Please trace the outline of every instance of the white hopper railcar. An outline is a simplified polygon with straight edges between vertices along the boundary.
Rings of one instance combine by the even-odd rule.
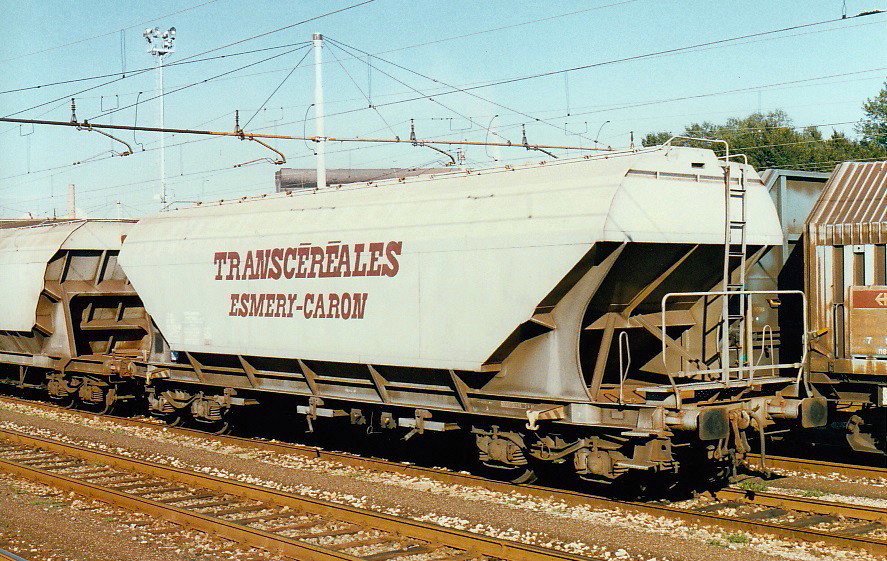
[[[222,430],[233,407],[261,406],[264,396],[287,393],[310,426],[322,418],[418,433],[459,429],[474,432],[480,460],[525,481],[534,461],[570,462],[581,478],[608,480],[632,470],[676,471],[682,462],[732,457],[746,450],[743,430],[762,430],[778,419],[798,419],[805,427],[825,424],[823,400],[811,394],[800,363],[778,363],[778,326],[756,324],[754,311],[796,295],[736,292],[740,315],[716,291],[741,289],[763,251],[782,242],[782,231],[774,206],[756,173],[747,166],[721,160],[707,149],[666,146],[622,153],[305,190],[181,209],[144,218],[128,233],[119,259],[157,326],[147,371],[149,404],[154,413],[177,422],[187,416]],[[724,286],[725,251],[731,278]]]

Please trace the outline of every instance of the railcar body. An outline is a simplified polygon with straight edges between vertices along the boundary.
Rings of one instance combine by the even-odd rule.
[[[847,424],[848,440],[855,450],[886,453],[885,428],[887,421],[887,251],[887,162],[864,162],[845,162],[835,169],[805,222],[805,279],[811,307],[810,314],[812,333],[810,362],[811,382],[836,406],[854,413]]]
[[[138,297],[116,261],[124,236],[133,223],[116,221],[63,221],[28,227],[0,229],[0,382],[22,387],[46,387],[54,398],[64,401],[74,398],[103,410],[114,403],[136,398],[141,386],[133,360],[146,361],[150,330],[147,316]]]
[[[185,416],[223,428],[231,407],[260,405],[267,395],[288,394],[310,424],[326,417],[414,433],[460,429],[473,431],[483,463],[526,477],[531,461],[569,462],[581,478],[609,480],[629,471],[676,471],[685,461],[712,461],[745,451],[743,432],[789,418],[811,427],[825,423],[823,401],[812,395],[800,362],[781,363],[770,325],[763,320],[774,286],[753,294],[733,291],[726,302],[741,301],[742,315],[725,313],[725,298],[712,290],[736,288],[722,273],[725,256],[737,257],[730,230],[741,232],[742,251],[727,277],[736,278],[783,238],[775,208],[758,176],[748,166],[721,161],[709,150],[666,146],[603,156],[297,191],[254,199],[178,210],[144,218],[128,232],[119,260],[157,326],[145,373],[149,403],[154,413],[179,421]],[[738,193],[743,203],[739,216],[725,202]]]

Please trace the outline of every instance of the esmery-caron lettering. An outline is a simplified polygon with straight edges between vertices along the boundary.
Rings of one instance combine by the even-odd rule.
[[[297,246],[240,251],[218,251],[213,254],[216,281],[274,280],[311,279],[357,277],[395,277],[401,268],[398,258],[402,253],[403,241],[387,242],[353,243],[331,242],[325,245],[302,243]],[[326,319],[363,319],[368,295],[363,292],[307,293],[301,295],[291,292],[238,292],[230,294],[228,315],[232,317],[244,317]]]

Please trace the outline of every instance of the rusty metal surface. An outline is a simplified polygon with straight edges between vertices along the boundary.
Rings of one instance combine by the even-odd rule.
[[[145,461],[128,458],[6,430],[0,430],[0,438],[14,444],[40,449],[89,462],[108,466],[225,494],[292,509],[435,544],[440,544],[481,555],[516,561],[546,561],[550,560],[581,561],[589,558],[532,545],[496,538],[307,497],[285,493],[262,487]],[[109,489],[70,477],[0,459],[0,469],[55,486],[59,486],[109,502],[216,533],[225,537],[309,561],[357,561],[358,557],[277,535],[213,516],[201,514],[113,489]]]
[[[862,505],[852,505],[796,496],[791,496],[770,492],[754,492],[730,488],[725,488],[716,492],[718,499],[741,501],[759,505],[825,515],[835,515],[862,520],[878,522],[887,526],[887,510],[877,507]]]
[[[622,509],[632,512],[677,518],[693,523],[707,524],[725,529],[752,532],[766,532],[795,539],[814,541],[824,541],[836,546],[861,548],[878,553],[885,544],[872,538],[839,536],[825,532],[800,528],[788,528],[772,523],[739,519],[712,513],[691,511],[655,504],[636,503],[616,500],[586,494],[531,485],[518,485],[487,479],[473,475],[356,456],[303,445],[264,441],[232,436],[209,435],[194,429],[164,427],[167,431],[195,436],[226,444],[293,454],[334,461],[351,466],[429,478],[446,483],[477,487],[501,493],[518,492],[535,497],[562,501],[571,505],[582,505],[594,508]],[[768,464],[772,467],[819,473],[838,473],[853,477],[884,477],[884,469],[788,458],[768,457]],[[158,426],[155,424],[133,419],[114,418],[114,422],[134,426]],[[851,515],[861,519],[883,520],[884,510],[874,512]],[[53,406],[4,397],[0,397],[0,401],[24,402],[40,408],[53,408]],[[824,514],[834,513],[833,502],[823,506],[812,506],[809,510],[819,509]],[[725,490],[732,498],[748,500],[744,492]],[[84,412],[70,411],[70,413],[90,417],[94,416]],[[783,496],[775,496],[771,501],[786,500]],[[766,493],[758,502],[769,500]],[[756,460],[756,456],[750,455],[750,461]],[[851,505],[837,505],[846,509]]]
[[[0,549],[0,560],[17,561],[27,561],[27,560],[11,552]]]
[[[0,299],[0,330],[28,332],[35,326],[38,299],[45,283],[44,273],[51,258],[61,249],[87,249],[92,250],[119,249],[124,235],[133,224],[113,221],[71,221],[21,228],[0,229],[0,286],[5,293],[16,297]]]
[[[878,467],[845,464],[836,462],[828,462],[798,458],[783,457],[767,455],[766,460],[768,468],[782,469],[801,472],[828,475],[838,474],[850,477],[867,478],[882,478],[887,476],[887,469]],[[760,462],[760,456],[756,454],[748,454],[746,459],[748,463],[753,465]]]
[[[453,172],[455,168],[365,168],[361,169],[326,169],[328,185],[376,181],[387,179],[411,177],[415,176]],[[305,188],[312,189],[317,187],[317,168],[280,168],[275,173],[275,186],[277,193],[292,189],[301,189]]]
[[[887,242],[887,160],[877,162],[845,162],[837,167],[806,221],[813,243],[831,245],[860,244],[881,244]]]
[[[887,286],[873,286],[869,287],[850,287],[850,302],[847,308],[849,317],[848,334],[849,353],[853,356],[859,356],[875,358],[887,358]]]

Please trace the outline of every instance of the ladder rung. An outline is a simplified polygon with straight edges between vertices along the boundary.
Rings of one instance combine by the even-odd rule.
[[[743,227],[748,223],[744,220],[731,220],[729,223],[731,228],[736,228]]]
[[[744,252],[729,252],[729,256],[732,257],[737,257],[737,258],[746,256]]]
[[[740,320],[744,320],[745,316],[741,314],[730,314],[732,315],[728,315],[728,319],[732,321]]]

